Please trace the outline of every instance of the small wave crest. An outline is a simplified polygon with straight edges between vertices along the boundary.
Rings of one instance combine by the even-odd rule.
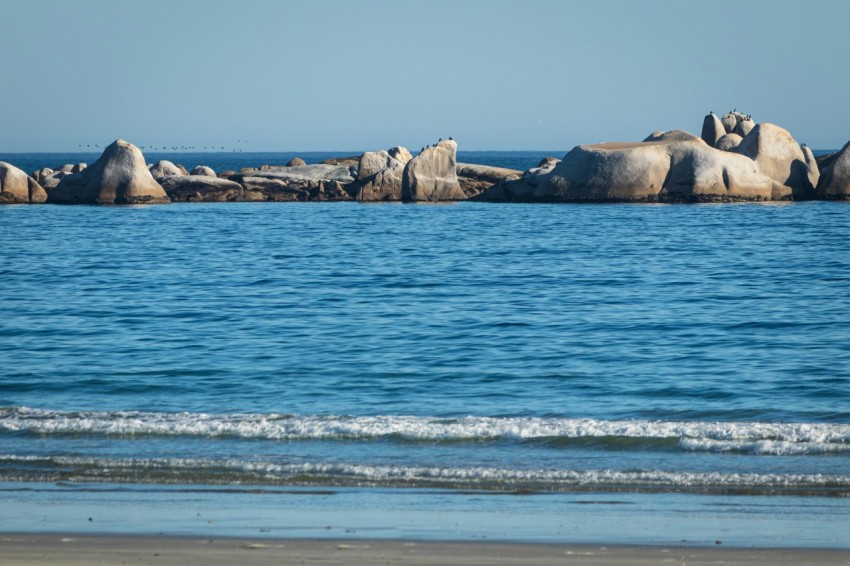
[[[619,471],[615,470],[509,469],[483,467],[442,467],[373,465],[338,463],[308,463],[288,464],[230,459],[132,458],[106,458],[71,456],[34,456],[0,455],[0,479],[7,481],[175,483],[243,485],[262,484],[266,485],[364,487],[425,487],[503,491],[545,491],[678,492],[823,495],[844,496],[850,494],[850,476],[811,474],[780,474],[697,472],[678,472],[658,470]]]
[[[539,442],[554,447],[578,447],[614,450],[679,450],[697,452],[732,452],[759,455],[807,455],[850,453],[850,424],[620,420],[514,417],[479,417],[444,418],[421,416],[329,416],[319,415],[178,413],[123,411],[55,411],[23,407],[0,408],[0,433],[18,433],[42,435],[173,436],[298,441],[369,440],[388,439],[400,442],[421,442],[442,443],[488,441]]]

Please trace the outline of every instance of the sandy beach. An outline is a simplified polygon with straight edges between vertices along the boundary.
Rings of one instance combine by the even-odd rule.
[[[850,550],[796,549],[751,549],[712,547],[621,546],[485,543],[410,542],[394,540],[328,540],[208,538],[48,535],[19,534],[0,536],[0,564],[33,566],[48,564],[80,565],[99,564],[108,565],[133,564],[162,566],[171,564],[212,566],[237,564],[250,565],[281,564],[346,564],[350,565],[395,564],[425,565],[440,564],[471,565],[475,564],[536,565],[565,564],[585,565],[700,564],[743,564],[756,565],[801,564],[833,565],[850,563]]]

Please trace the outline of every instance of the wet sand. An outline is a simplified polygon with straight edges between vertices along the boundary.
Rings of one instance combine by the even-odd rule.
[[[713,547],[618,546],[493,543],[409,542],[393,540],[337,540],[197,538],[113,536],[34,535],[0,535],[0,565],[28,566],[61,564],[69,566],[97,564],[108,565],[134,564],[141,565],[179,565],[193,566],[292,564],[332,564],[361,565],[386,564],[424,565],[451,564],[463,566],[477,564],[500,565],[540,565],[569,564],[573,565],[724,564],[768,565],[795,564],[833,565],[850,563],[850,550],[808,549],[752,549]]]

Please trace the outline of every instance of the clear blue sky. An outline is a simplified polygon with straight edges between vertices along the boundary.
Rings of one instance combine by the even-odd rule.
[[[704,114],[736,108],[789,129],[798,140],[816,148],[839,148],[850,139],[850,79],[845,60],[850,1],[568,1],[431,0],[407,1],[145,0],[23,0],[4,3],[0,51],[0,151],[69,151],[87,143],[106,144],[119,136],[139,145],[233,146],[238,138],[244,151],[366,150],[402,145],[415,148],[452,135],[463,149],[532,149],[565,151],[579,143],[641,139],[654,130],[687,129],[698,134]]]

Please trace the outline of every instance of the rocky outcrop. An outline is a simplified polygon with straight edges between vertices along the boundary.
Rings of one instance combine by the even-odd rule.
[[[512,169],[497,167],[474,164],[458,163],[456,169],[459,185],[467,198],[472,198],[477,196],[487,189],[498,183],[502,183],[518,179],[523,176],[523,172]]]
[[[830,199],[850,200],[850,141],[840,151],[833,155],[828,166],[822,172],[816,190],[818,198]]]
[[[302,159],[298,157],[294,157],[287,162],[286,165],[288,167],[305,166],[306,162]]]
[[[72,175],[72,173],[59,170],[61,171],[54,171],[49,174],[43,174],[38,181],[41,186],[49,193],[53,189],[58,186],[63,178]]]
[[[551,171],[561,160],[560,158],[552,157],[545,157],[533,168],[530,169],[524,173],[524,176],[540,174],[541,171],[547,170]]]
[[[231,170],[222,172],[219,176],[235,183],[241,187],[241,193],[229,184],[227,191],[213,191],[209,193],[216,201],[279,201],[336,200],[351,200],[347,187],[354,182],[358,167],[339,166],[320,164],[313,165],[273,166],[265,166],[259,169],[251,167],[242,168],[239,173]]]
[[[405,164],[413,158],[413,156],[406,147],[399,146],[394,147],[389,149],[388,154],[395,159],[403,164]]]
[[[678,141],[672,142],[610,143],[575,147],[550,173],[539,178],[537,187],[528,200],[545,201],[578,201],[697,202],[751,200],[770,200],[773,181],[760,173],[752,161],[743,156],[717,150],[700,141]]]
[[[321,181],[337,181],[344,185],[353,182],[357,176],[357,166],[350,166],[319,164],[312,164],[303,166],[279,167],[272,167],[265,171],[252,170],[247,172],[250,176],[281,180],[286,182],[295,181],[311,181],[317,184]],[[239,177],[247,173],[240,171],[240,175],[232,176],[231,179],[240,182]]]
[[[0,204],[17,204],[44,203],[47,199],[47,193],[34,178],[30,176],[22,170],[8,163],[0,161]]]
[[[381,150],[376,152],[366,152],[361,155],[358,168],[357,178],[353,191],[354,199],[363,202],[388,201],[400,201],[402,194],[402,180],[405,164],[393,157],[386,151]]]
[[[207,166],[197,165],[191,170],[190,175],[195,176],[217,177],[217,175],[213,169]]]
[[[458,176],[488,182],[492,184],[517,179],[523,175],[522,171],[511,169],[491,166],[463,163],[457,163],[456,170]]]
[[[357,166],[360,160],[360,156],[347,156],[345,157],[336,157],[327,159],[321,162],[326,165],[331,165],[351,167]]]
[[[702,139],[684,130],[672,130],[667,132],[655,131],[642,141],[644,142],[661,141],[690,141],[699,140]]]
[[[481,194],[474,196],[475,200],[482,200],[500,202],[526,202],[531,200],[542,179],[552,172],[555,167],[561,160],[554,157],[545,157],[536,166],[522,173],[521,177],[517,179],[507,179],[481,191]]]
[[[819,172],[812,156],[810,164],[803,150],[787,130],[770,123],[759,123],[741,142],[735,152],[750,158],[755,162],[762,173],[775,181],[772,200],[803,200],[815,197],[815,188],[818,184]]]
[[[242,185],[228,180],[202,175],[174,175],[161,178],[159,182],[170,199],[175,202],[222,202],[239,200],[244,192]]]
[[[727,133],[723,124],[715,114],[711,113],[705,116],[701,134],[701,139],[707,144],[712,147],[715,147],[718,140]]]
[[[721,122],[724,127],[725,133],[733,133],[736,126],[738,122],[738,117],[732,113],[728,113],[723,115],[720,119]]]
[[[418,202],[450,201],[463,200],[467,198],[459,184],[456,171],[456,164],[457,144],[452,140],[446,140],[427,148],[407,163],[403,172],[402,193],[402,200]]]
[[[311,190],[318,188],[318,182],[299,180],[283,181],[285,180],[256,176],[237,176],[230,179],[237,179],[246,193],[252,195],[252,200],[263,200],[278,202],[299,201],[309,200]],[[262,199],[257,196],[262,194]]]
[[[743,138],[739,135],[735,133],[731,133],[723,136],[718,140],[715,146],[717,150],[718,149],[722,151],[731,151],[739,146]]]
[[[352,196],[348,192],[347,188],[337,181],[320,181],[318,185],[315,189],[311,189],[309,195],[310,200],[321,201],[343,201],[352,200]]]
[[[742,138],[746,137],[755,126],[756,125],[754,121],[748,117],[736,123],[733,133],[737,134]]]
[[[164,190],[156,181],[146,167],[144,157],[138,147],[123,140],[117,140],[106,148],[100,158],[93,164],[78,174],[73,174],[63,178],[57,187],[50,192],[47,202],[63,204],[161,204],[171,202]]]
[[[167,160],[161,160],[150,166],[149,171],[155,180],[159,180],[165,177],[184,175],[184,171],[172,162]]]

